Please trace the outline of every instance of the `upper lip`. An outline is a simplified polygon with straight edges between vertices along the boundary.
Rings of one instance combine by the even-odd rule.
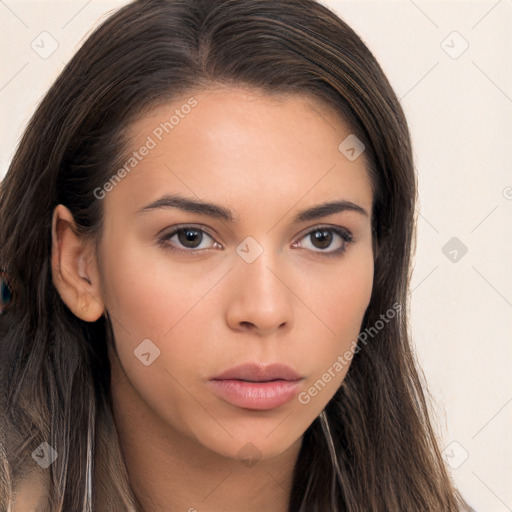
[[[228,369],[220,374],[213,377],[209,380],[243,380],[255,382],[263,382],[277,380],[296,381],[302,378],[293,368],[285,364],[270,364],[256,363],[252,362],[239,365]]]

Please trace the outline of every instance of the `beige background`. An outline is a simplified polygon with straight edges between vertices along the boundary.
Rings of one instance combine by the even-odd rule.
[[[325,1],[357,31],[381,63],[403,105],[411,127],[420,189],[420,214],[418,226],[418,244],[412,286],[412,329],[419,359],[436,400],[446,460],[452,465],[455,482],[478,512],[512,512],[512,435],[512,387],[509,370],[512,350],[512,251],[510,223],[512,210],[512,39],[511,34],[512,0],[470,2],[462,1],[330,1]],[[0,4],[2,63],[0,74],[1,143],[0,160],[0,180],[5,173],[18,140],[38,101],[93,27],[126,1],[103,0],[27,1],[3,0]],[[53,54],[44,59],[30,47],[44,47],[48,51],[58,44]]]

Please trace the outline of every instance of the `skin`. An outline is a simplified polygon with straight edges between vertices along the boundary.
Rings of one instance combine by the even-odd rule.
[[[198,103],[103,200],[105,211],[103,235],[98,246],[73,234],[73,216],[60,204],[54,211],[52,261],[55,286],[68,306],[78,317],[91,322],[109,311],[118,354],[111,353],[114,416],[134,493],[146,510],[253,511],[286,512],[294,468],[305,431],[324,408],[344,380],[348,363],[305,405],[295,399],[272,410],[260,411],[237,407],[222,400],[206,386],[207,379],[235,365],[248,361],[289,363],[303,378],[299,391],[307,391],[344,352],[352,350],[372,292],[373,266],[371,223],[372,191],[363,155],[351,162],[337,148],[351,132],[339,117],[313,99],[298,95],[272,96],[254,90],[233,87],[207,89],[193,95]],[[239,220],[234,223],[172,208],[136,212],[167,193],[214,202],[232,210]],[[131,126],[131,152],[141,147],[155,128],[189,97],[159,107]],[[348,210],[296,224],[291,221],[298,211],[332,200],[347,200],[365,209],[368,215]],[[345,243],[335,232],[323,247],[311,234],[316,227],[343,227],[354,236],[340,256],[325,255]],[[177,234],[160,246],[158,238],[176,226],[201,228],[203,236],[185,246]],[[235,249],[250,235],[264,250],[251,264],[244,260]],[[145,338],[159,348],[161,354],[147,367],[133,353]],[[239,460],[245,449],[252,462]],[[172,252],[170,246],[190,252]]]

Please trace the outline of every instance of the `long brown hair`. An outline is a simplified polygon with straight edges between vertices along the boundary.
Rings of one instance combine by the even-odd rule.
[[[289,512],[449,511],[470,510],[452,484],[440,453],[417,363],[410,347],[407,316],[411,256],[414,246],[416,186],[409,130],[398,100],[376,59],[354,31],[331,10],[312,0],[149,0],[133,2],[118,10],[90,36],[55,81],[31,119],[0,188],[0,267],[6,271],[13,296],[11,305],[0,316],[1,386],[0,511],[6,511],[13,500],[13,488],[34,466],[33,451],[46,441],[59,455],[43,473],[51,511],[139,510],[130,488],[112,414],[108,352],[112,331],[108,315],[91,324],[78,319],[64,304],[51,281],[51,219],[55,206],[62,203],[70,209],[82,236],[101,237],[103,205],[94,194],[120,167],[128,147],[127,126],[157,105],[216,83],[250,86],[271,94],[296,94],[321,101],[339,114],[366,148],[364,155],[374,192],[372,221],[375,253],[373,294],[361,327],[368,332],[393,308],[397,316],[366,343],[360,343],[343,384],[321,414],[306,431],[294,473]]]

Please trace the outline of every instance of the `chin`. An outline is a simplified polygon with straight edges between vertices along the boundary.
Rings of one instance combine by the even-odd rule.
[[[247,466],[251,467],[259,461],[271,459],[280,456],[288,450],[296,443],[302,441],[302,436],[284,429],[277,435],[276,430],[269,429],[270,435],[265,431],[260,431],[259,433],[238,431],[238,432],[230,431],[231,437],[228,433],[220,438],[207,438],[199,437],[195,438],[207,449],[223,457],[235,460],[239,460]]]

